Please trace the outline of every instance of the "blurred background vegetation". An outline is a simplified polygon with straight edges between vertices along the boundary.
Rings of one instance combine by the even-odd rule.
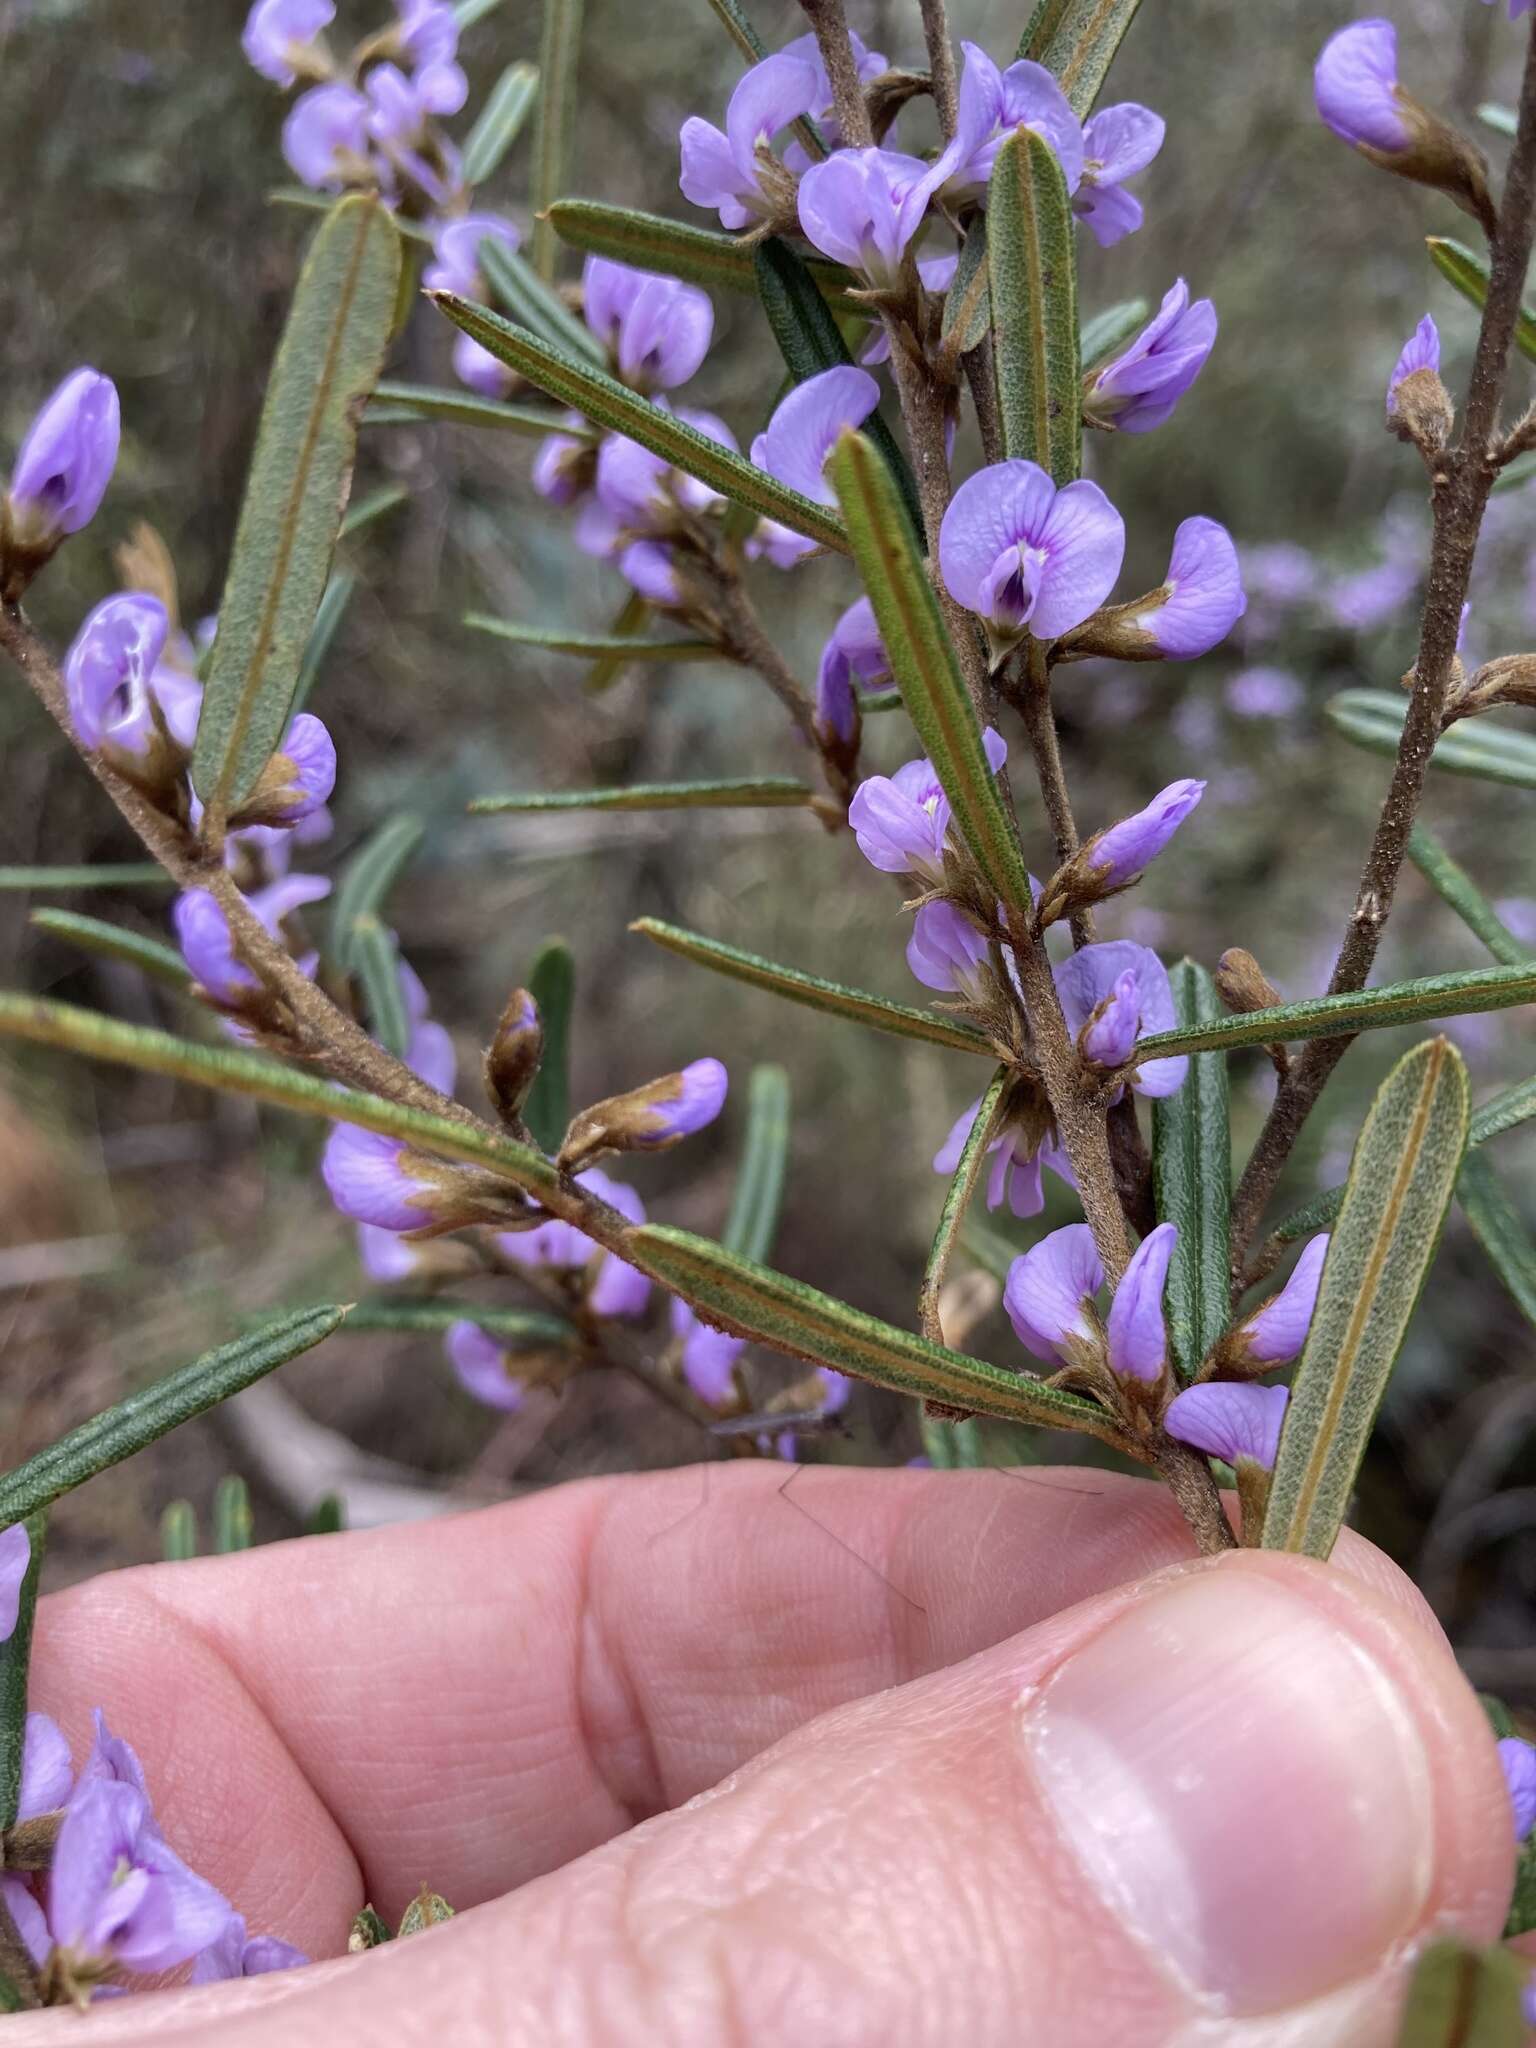
[[[795,746],[766,691],[728,667],[645,668],[593,698],[577,664],[534,657],[463,629],[466,611],[604,628],[623,595],[615,573],[571,548],[566,520],[529,491],[527,444],[457,429],[389,427],[366,437],[356,490],[397,480],[410,497],[347,550],[361,581],[314,699],[343,754],[329,873],[379,819],[409,808],[431,828],[391,907],[404,946],[457,1040],[467,1086],[498,1008],[548,932],[571,938],[582,984],[573,1062],[579,1100],[717,1052],[737,1076],[736,1099],[715,1131],[632,1175],[655,1215],[712,1233],[724,1219],[751,1062],[782,1060],[794,1086],[792,1181],[777,1263],[898,1321],[908,1321],[942,1186],[928,1166],[974,1080],[959,1061],[779,1006],[655,953],[625,927],[649,913],[910,1001],[902,920],[853,845],[798,813],[467,819],[467,799],[488,791],[795,768]],[[1197,511],[1227,522],[1249,557],[1255,600],[1237,639],[1198,665],[1068,670],[1058,696],[1079,815],[1090,827],[1132,810],[1174,774],[1209,776],[1207,801],[1141,890],[1109,907],[1103,929],[1212,962],[1227,945],[1249,945],[1289,996],[1322,988],[1388,767],[1333,734],[1321,708],[1342,686],[1394,683],[1411,661],[1427,513],[1417,459],[1381,431],[1382,391],[1401,342],[1428,307],[1440,321],[1451,389],[1465,381],[1476,317],[1431,271],[1422,237],[1465,227],[1445,200],[1371,173],[1311,113],[1310,66],[1341,5],[1145,0],[1105,97],[1141,99],[1168,117],[1168,144],[1139,189],[1147,227],[1110,252],[1081,239],[1085,311],[1186,278],[1221,314],[1216,355],[1171,426],[1091,450],[1131,534],[1124,593],[1159,581],[1177,521]],[[1,0],[0,448],[13,448],[37,402],[80,361],[110,372],[123,395],[124,453],[105,511],[39,583],[33,611],[57,645],[115,581],[110,551],[142,517],[170,543],[188,621],[215,609],[266,371],[311,216],[272,204],[283,102],[239,57],[242,0],[145,8],[141,0]],[[316,1132],[249,1106],[40,1052],[0,1061],[0,1439],[7,1462],[265,1308],[358,1292],[353,1240],[315,1178]],[[49,1567],[58,1579],[158,1553],[157,1516],[174,1494],[206,1506],[221,1471],[250,1475],[261,1536],[286,1534],[334,1477],[358,1483],[358,1513],[420,1512],[574,1474],[698,1456],[700,1441],[617,1375],[594,1375],[512,1419],[491,1418],[458,1390],[431,1336],[344,1336],[283,1372],[284,1407],[198,1423],[64,1504]],[[1536,1578],[1533,1335],[1454,1215],[1363,1482],[1359,1523],[1423,1579],[1477,1680],[1536,1698],[1528,1605]],[[700,220],[676,190],[676,130],[690,110],[718,119],[739,65],[704,0],[588,0],[573,192]],[[14,677],[0,691],[0,864],[133,859],[133,844]],[[1516,42],[1499,10],[1456,0],[1398,0],[1404,79],[1474,128],[1478,103],[1511,95]],[[1433,776],[1424,816],[1515,921],[1536,919],[1536,857],[1520,792]],[[35,896],[0,892],[3,981],[187,1029],[180,999],[29,928]],[[1528,646],[1536,618],[1529,492],[1499,498],[1468,639],[1481,657]],[[688,393],[751,438],[780,374],[759,309],[719,297],[715,351]],[[1284,1190],[1295,1201],[1341,1177],[1365,1098],[1407,1040],[1384,1032],[1357,1044],[1309,1128]],[[1481,964],[1478,946],[1410,871],[1380,961],[1379,978]],[[804,676],[853,585],[831,560],[762,584],[772,623]],[[1453,1024],[1481,1095],[1532,1068],[1528,1012]],[[473,106],[508,61],[537,55],[537,10],[503,6],[465,36]],[[859,1396],[850,1455],[902,1459],[918,1448],[913,1420],[885,1397]],[[897,64],[922,62],[909,0],[851,0],[853,23]],[[392,374],[446,384],[451,334],[423,308],[396,352]],[[1007,59],[1028,8],[952,0],[953,27]],[[169,898],[149,889],[57,899],[158,934]],[[1260,1056],[1233,1058],[1235,1139],[1252,1139],[1271,1085]],[[526,221],[526,134],[483,198]],[[888,768],[915,750],[900,716],[873,722],[868,765]],[[1502,1139],[1499,1166],[1529,1210],[1531,1142]],[[789,0],[756,0],[770,47],[804,26]],[[971,1341],[1000,1360],[1017,1354],[1000,1312]],[[1019,777],[1028,849],[1046,854]],[[924,147],[920,106],[902,140]]]

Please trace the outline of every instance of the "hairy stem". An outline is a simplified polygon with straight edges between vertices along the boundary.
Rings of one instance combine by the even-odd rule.
[[[732,655],[759,675],[785,709],[801,738],[812,747],[817,747],[813,702],[774,647],[752,602],[735,575],[724,569],[712,587]]]
[[[1218,1487],[1207,1461],[1171,1437],[1164,1436],[1157,1453],[1156,1466],[1191,1526],[1202,1554],[1213,1555],[1237,1546],[1226,1516]]]
[[[1536,29],[1533,22],[1522,83],[1516,136],[1492,240],[1491,271],[1459,443],[1445,454],[1434,471],[1431,557],[1414,682],[1391,780],[1363,868],[1354,908],[1330,980],[1329,993],[1358,991],[1368,978],[1387,922],[1433,749],[1441,731],[1461,618],[1484,512],[1498,465],[1498,416],[1536,222]],[[1334,1068],[1352,1040],[1342,1037],[1309,1041],[1284,1077],[1234,1197],[1231,1247],[1234,1284],[1243,1272],[1247,1249],[1297,1137]]]
[[[1042,797],[1053,834],[1057,866],[1063,865],[1079,851],[1080,841],[1067,784],[1051,698],[1051,681],[1044,645],[1032,637],[1027,642],[1027,662],[1011,698],[1021,717],[1030,745]],[[1093,942],[1095,928],[1091,910],[1082,909],[1071,913],[1070,926],[1076,949]]]
[[[875,142],[868,107],[852,50],[842,0],[801,0],[802,10],[812,26],[829,81],[842,142],[844,147],[869,147]]]
[[[958,91],[953,49],[949,31],[945,0],[919,0],[925,41],[929,62],[932,91],[939,119],[942,140],[947,143],[954,137],[958,116]]]

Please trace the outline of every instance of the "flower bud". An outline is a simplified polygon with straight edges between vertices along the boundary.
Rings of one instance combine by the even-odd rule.
[[[1207,784],[1188,777],[1166,787],[1145,808],[1093,837],[1045,886],[1037,913],[1042,928],[1067,912],[1084,908],[1133,885],[1199,802]]]
[[[1378,167],[1443,191],[1490,232],[1495,222],[1483,155],[1464,136],[1408,94],[1398,82],[1396,30],[1388,20],[1372,19],[1351,23],[1330,38],[1317,59],[1314,75],[1316,109],[1326,125]]]
[[[488,1094],[504,1122],[512,1123],[518,1118],[537,1075],[544,1048],[544,1035],[535,1000],[527,990],[519,987],[508,999],[492,1042],[485,1055],[484,1070]]]
[[[1281,993],[1264,973],[1253,954],[1243,948],[1230,948],[1220,957],[1214,978],[1218,993],[1226,1009],[1236,1014],[1248,1014],[1281,1005]]]
[[[337,1124],[326,1146],[320,1171],[338,1212],[354,1221],[397,1232],[441,1233],[478,1223],[508,1227],[521,1220],[530,1207],[507,1181],[485,1171],[457,1166],[414,1151],[401,1139],[347,1124]]]
[[[120,438],[119,398],[111,380],[90,368],[80,368],[65,379],[36,416],[17,455],[0,521],[0,595],[13,601],[64,538],[85,526],[97,511],[115,468]]]
[[[683,1070],[588,1107],[573,1119],[562,1144],[558,1164],[569,1172],[609,1151],[664,1150],[711,1123],[721,1111],[728,1087],[727,1071],[718,1059],[706,1058],[694,1061]]]
[[[1432,317],[1426,314],[1402,350],[1390,378],[1386,398],[1387,426],[1401,439],[1415,444],[1427,455],[1434,455],[1445,445],[1454,422],[1454,405],[1439,376],[1440,350],[1439,335]]]
[[[337,767],[336,747],[323,721],[309,713],[300,713],[291,723],[280,750],[269,760],[247,798],[230,817],[231,826],[259,825],[281,828],[292,826],[322,810],[334,790]]]
[[[183,957],[200,991],[215,1007],[235,1015],[258,1008],[263,986],[258,977],[238,958],[228,921],[216,897],[207,890],[190,890],[179,896],[173,911],[173,921]],[[247,899],[249,907],[272,937],[284,937],[284,923],[299,908],[328,896],[331,884],[325,877],[294,873],[254,893]],[[317,962],[313,953],[299,960],[306,973],[312,973]]]
[[[1178,1236],[1176,1225],[1164,1223],[1152,1230],[1135,1251],[1116,1289],[1106,1325],[1108,1363],[1118,1377],[1156,1386],[1167,1370],[1168,1342],[1162,1302],[1168,1269]]]
[[[1222,640],[1247,608],[1236,549],[1225,527],[1205,517],[1183,520],[1176,533],[1167,577],[1162,585],[1140,598],[1097,611],[1060,643],[1056,654],[1075,660],[1098,655],[1127,660],[1191,659],[1208,651]]]
[[[1479,713],[1498,705],[1536,706],[1536,655],[1526,653],[1496,658],[1476,670],[1462,693],[1453,702],[1453,716],[1458,718]]]
[[[1108,1072],[1118,1070],[1129,1058],[1140,1031],[1141,1017],[1138,980],[1134,972],[1127,969],[1118,979],[1108,995],[1098,1004],[1078,1034],[1077,1043],[1080,1056],[1086,1065]]]
[[[1292,1362],[1303,1350],[1317,1301],[1329,1240],[1327,1233],[1310,1239],[1283,1288],[1235,1326],[1220,1342],[1218,1357],[1222,1371],[1261,1374]]]
[[[144,592],[126,592],[102,601],[88,614],[65,657],[64,682],[71,720],[78,738],[154,800],[169,807],[182,804],[183,782],[201,711],[202,689],[195,679],[163,661],[169,626],[166,608]]]

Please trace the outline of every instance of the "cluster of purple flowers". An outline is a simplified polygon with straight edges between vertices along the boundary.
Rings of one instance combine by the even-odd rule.
[[[0,1872],[0,1898],[37,1968],[80,2003],[121,1987],[106,1982],[119,1972],[153,1975],[192,1962],[191,1981],[202,1983],[305,1965],[309,1958],[277,1937],[249,1936],[245,1920],[217,1890],[189,1868],[168,1845],[155,1817],[142,1767],[130,1745],[113,1734],[98,1709],[92,1747],[77,1776],[68,1743],[55,1722],[39,1712],[28,1713],[25,1726],[18,1821],[60,1815],[51,1866],[46,1875]]]

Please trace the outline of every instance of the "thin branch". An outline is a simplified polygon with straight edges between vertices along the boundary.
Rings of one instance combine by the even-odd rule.
[[[1441,731],[1463,608],[1486,504],[1498,464],[1498,416],[1536,223],[1536,27],[1534,21],[1522,81],[1517,130],[1493,238],[1491,270],[1460,440],[1435,472],[1432,494],[1434,521],[1430,566],[1413,687],[1389,788],[1363,869],[1353,913],[1334,967],[1328,993],[1357,991],[1366,984],[1388,918],[1433,749]],[[1281,1085],[1233,1200],[1232,1267],[1234,1283],[1243,1272],[1247,1248],[1300,1131],[1334,1068],[1352,1040],[1343,1037],[1309,1041]]]
[[[842,0],[801,0],[802,10],[811,23],[830,85],[843,147],[870,147],[875,142],[867,101],[854,58]]]
[[[1237,1547],[1208,1461],[1166,1434],[1158,1450],[1156,1465],[1193,1530],[1202,1553],[1212,1555]]]
[[[1065,865],[1079,850],[1081,843],[1067,786],[1051,696],[1051,681],[1044,645],[1032,637],[1027,642],[1027,656],[1010,696],[1023,721],[1031,749],[1041,792],[1053,834],[1057,866]],[[1074,911],[1069,919],[1075,949],[1094,942],[1095,928],[1091,909]]]
[[[953,49],[948,26],[945,0],[919,0],[925,41],[929,60],[932,93],[937,108],[942,138],[946,144],[954,137],[958,116],[958,91]]]

